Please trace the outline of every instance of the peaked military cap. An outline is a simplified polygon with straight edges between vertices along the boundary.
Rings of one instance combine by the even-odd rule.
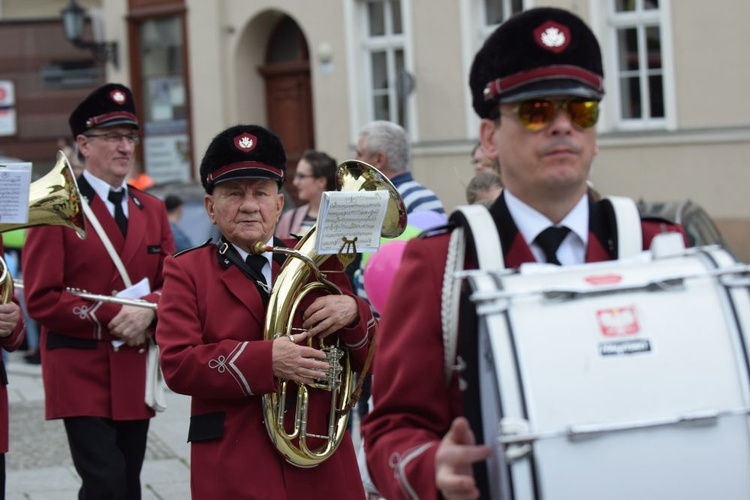
[[[498,102],[514,102],[531,98],[558,95],[567,95],[600,100],[604,95],[602,58],[599,45],[592,31],[579,17],[565,10],[554,8],[535,8],[517,14],[502,24],[490,35],[476,55],[471,69],[469,82],[475,111],[482,118],[490,118],[496,111]]]
[[[216,184],[232,179],[266,179],[275,180],[280,187],[285,180],[286,162],[286,155],[280,139],[276,134],[258,125],[238,125],[229,128],[218,134],[209,145],[201,163],[200,170],[201,181],[206,192],[210,194]]]
[[[99,87],[88,95],[75,109],[69,117],[69,125],[74,138],[93,128],[126,125],[138,129],[139,125],[132,93],[129,88],[123,85],[112,83]]]

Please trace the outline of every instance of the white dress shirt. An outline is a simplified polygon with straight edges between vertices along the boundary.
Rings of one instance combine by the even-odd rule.
[[[555,224],[542,214],[520,200],[506,189],[504,193],[507,207],[519,231],[538,262],[546,262],[543,251],[534,241],[541,232],[551,226],[565,226],[571,230],[562,242],[556,253],[561,265],[572,265],[584,263],[589,233],[589,213],[588,196],[584,195],[574,208],[567,214],[559,224]]]
[[[128,200],[127,184],[124,180],[122,184],[119,188],[114,188],[106,182],[96,177],[85,169],[82,174],[89,183],[96,193],[104,202],[111,216],[114,218],[114,204],[108,200],[110,190],[116,190],[125,189],[125,194],[122,199],[123,212],[126,218],[129,216],[127,199]]]
[[[263,267],[261,271],[270,290],[272,286],[272,277],[271,266],[272,252],[266,252],[261,255],[267,260]],[[245,251],[236,245],[232,243],[233,247],[237,250],[244,262],[249,253]],[[273,236],[266,242],[266,246],[273,246]]]

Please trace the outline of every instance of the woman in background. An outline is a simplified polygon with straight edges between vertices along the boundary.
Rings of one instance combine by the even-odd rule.
[[[335,175],[337,167],[336,161],[324,152],[309,150],[305,150],[297,166],[293,182],[298,191],[298,196],[305,204],[295,209],[289,210],[281,216],[274,235],[279,238],[288,238],[296,236],[302,237],[316,222],[323,191],[335,191]]]

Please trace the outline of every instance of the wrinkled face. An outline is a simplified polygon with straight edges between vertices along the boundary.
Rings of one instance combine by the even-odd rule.
[[[115,126],[90,129],[76,138],[79,150],[85,159],[85,168],[95,176],[105,181],[112,186],[119,187],[127,176],[131,168],[138,139],[137,130],[128,126]]]
[[[298,163],[293,183],[298,190],[298,195],[301,200],[310,202],[312,200],[316,201],[320,200],[321,194],[326,190],[327,182],[326,177],[314,177],[312,167],[306,160],[302,159]]]
[[[217,225],[222,235],[231,242],[249,252],[252,245],[259,241],[265,243],[270,239],[273,234],[284,204],[284,196],[279,192],[277,183],[273,180],[263,179],[234,179],[217,184],[214,188],[213,193],[204,197],[204,203],[208,216],[212,223]]]
[[[597,150],[595,127],[585,129],[575,126],[565,112],[559,112],[545,128],[537,131],[528,130],[520,122],[513,104],[500,104],[500,120],[483,119],[480,126],[481,141],[487,155],[497,155],[501,166],[501,173],[505,187],[513,194],[532,206],[563,196],[573,198],[586,192],[590,167]]]

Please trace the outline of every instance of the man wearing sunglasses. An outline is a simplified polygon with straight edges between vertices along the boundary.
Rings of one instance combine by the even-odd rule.
[[[470,84],[474,108],[481,120],[479,134],[485,154],[498,157],[505,190],[489,210],[497,228],[506,267],[517,267],[528,261],[570,265],[614,259],[615,229],[601,206],[588,195],[587,177],[597,149],[595,127],[599,104],[604,95],[602,60],[596,37],[581,19],[569,12],[552,8],[537,8],[516,15],[497,28],[476,55],[471,69]],[[474,444],[477,427],[466,420],[482,402],[477,383],[462,389],[460,382],[473,379],[478,363],[462,366],[457,359],[445,360],[440,302],[450,237],[449,233],[409,241],[393,289],[400,299],[389,301],[381,323],[374,373],[387,375],[373,377],[374,408],[362,425],[369,470],[378,489],[387,498],[458,499],[489,498],[482,462],[493,452],[489,446]],[[643,242],[647,247],[658,232],[681,229],[660,221],[642,221]],[[458,343],[476,337],[475,324],[460,331]],[[445,364],[455,369],[446,387]],[[468,256],[464,267],[476,267],[473,255]],[[474,343],[473,354],[464,352],[463,360],[477,357]]]
[[[82,481],[78,499],[141,499],[139,475],[145,454],[149,420],[156,414],[145,402],[148,338],[154,332],[156,312],[151,308],[88,300],[69,292],[71,288],[82,289],[94,294],[108,296],[145,280],[147,285],[135,288],[129,298],[139,298],[156,305],[161,295],[163,261],[175,251],[164,202],[126,183],[139,143],[139,123],[131,90],[121,84],[106,84],[90,93],[69,116],[69,124],[85,169],[76,182],[89,209],[86,213],[87,239],[80,240],[73,231],[61,226],[40,226],[29,230],[23,254],[25,288],[29,313],[42,327],[40,346],[45,397],[46,419],[63,419],[74,465]]]

